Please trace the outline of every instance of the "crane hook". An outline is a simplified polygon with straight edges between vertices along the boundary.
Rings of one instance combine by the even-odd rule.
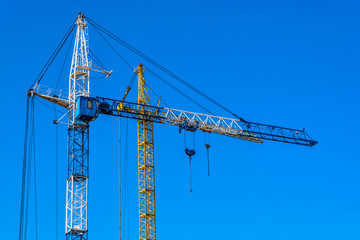
[[[205,146],[207,150],[207,155],[208,169],[208,176],[210,176],[210,169],[209,156],[209,152],[210,144],[205,144]]]
[[[191,168],[191,164],[192,156],[194,156],[196,152],[194,151],[196,150],[186,148],[185,151],[185,152],[188,156],[189,157],[190,173],[190,193],[194,192],[192,190],[192,179]]]

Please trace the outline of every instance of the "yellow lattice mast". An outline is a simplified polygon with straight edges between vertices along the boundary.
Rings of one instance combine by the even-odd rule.
[[[153,122],[149,118],[152,114],[145,105],[139,105],[138,109],[140,114],[145,114],[138,119],[138,150],[139,198],[139,240],[155,240],[156,238],[155,204],[155,185],[154,162],[154,152],[153,129]],[[142,64],[139,64],[135,72],[138,74],[138,103],[150,106],[150,99],[148,94],[144,77],[144,69]]]

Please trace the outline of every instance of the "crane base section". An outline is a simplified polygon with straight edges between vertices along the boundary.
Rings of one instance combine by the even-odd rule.
[[[68,132],[68,172],[67,181],[66,204],[66,227],[65,232],[67,240],[87,239],[88,225],[87,219],[88,213],[88,180],[89,174],[88,170],[89,158],[89,125],[84,123],[75,123],[69,127]]]

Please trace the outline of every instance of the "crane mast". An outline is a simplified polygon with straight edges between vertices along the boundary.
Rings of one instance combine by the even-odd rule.
[[[145,117],[137,119],[138,127],[138,167],[139,201],[139,240],[155,240],[156,238],[155,204],[155,184],[154,159],[153,122]],[[147,106],[151,105],[144,77],[144,69],[142,64],[140,64],[135,72],[138,74],[138,110],[141,115],[152,115],[153,113],[148,111]]]
[[[69,91],[68,100],[69,108],[68,131],[68,162],[66,200],[66,220],[65,229],[66,239],[70,240],[79,239],[87,239],[88,225],[88,185],[89,171],[88,167],[89,161],[89,124],[85,122],[80,122],[75,119],[76,99],[83,96],[89,96],[89,78],[90,70],[88,58],[88,39],[87,26],[84,14],[79,14],[76,22],[77,28],[69,79]]]

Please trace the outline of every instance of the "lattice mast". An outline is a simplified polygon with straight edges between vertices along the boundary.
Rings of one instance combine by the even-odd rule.
[[[68,138],[68,168],[67,181],[66,204],[66,219],[65,232],[67,240],[79,239],[86,240],[88,231],[88,181],[89,173],[88,169],[89,157],[89,124],[75,120],[75,109],[76,99],[80,96],[89,96],[89,86],[90,64],[88,58],[88,30],[84,15],[80,13],[76,22],[77,28],[69,79],[69,95],[68,99],[69,103]]]
[[[138,119],[138,157],[139,191],[139,240],[155,240],[156,238],[155,204],[155,185],[154,162],[154,151],[153,128],[153,121],[148,116],[154,113],[149,112],[147,106],[151,105],[144,77],[144,69],[142,64],[140,64],[135,71],[138,75],[138,109],[140,113],[144,115]]]

